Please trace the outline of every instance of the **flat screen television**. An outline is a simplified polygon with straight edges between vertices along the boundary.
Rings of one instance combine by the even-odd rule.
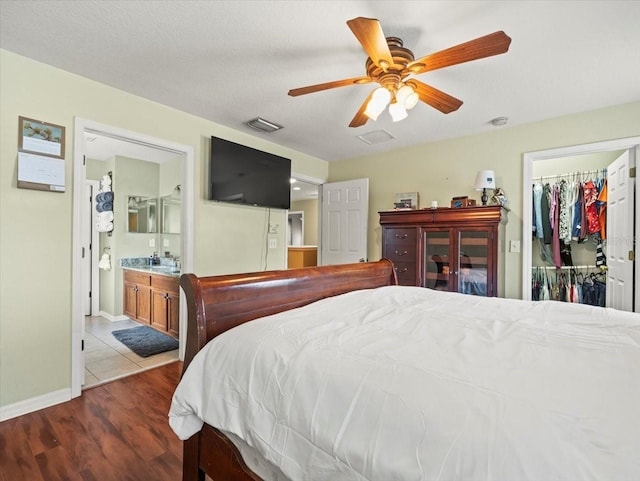
[[[209,200],[281,209],[290,209],[290,192],[291,160],[286,158],[255,149],[223,139],[211,136]]]

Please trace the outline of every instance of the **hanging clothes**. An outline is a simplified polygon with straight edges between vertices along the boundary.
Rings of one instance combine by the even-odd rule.
[[[608,190],[607,183],[607,179],[604,179],[604,181],[597,198],[598,215],[599,219],[600,229],[600,238],[605,241],[606,238],[606,218],[607,200]]]
[[[544,238],[543,222],[542,211],[542,199],[544,188],[543,184],[539,182],[533,185],[533,227],[536,237],[540,239]]]
[[[584,188],[584,195],[588,229],[587,227],[588,234],[600,233],[600,226],[596,203],[598,195],[598,191],[595,185],[592,181],[586,181]]]
[[[585,304],[600,307],[604,307],[606,303],[606,284],[603,272],[593,270],[596,266],[576,266],[567,271],[556,269],[555,273],[549,274],[547,267],[536,267],[532,274],[532,300],[551,300],[561,302]]]
[[[584,243],[590,236],[597,244],[597,257],[592,262],[601,267],[606,268],[606,215],[607,193],[606,171],[588,171],[549,177],[555,181],[543,183],[542,178],[532,184],[532,236],[539,241],[540,257],[544,262],[559,268],[574,265],[573,259],[583,257],[582,251],[572,252],[572,243]]]
[[[563,241],[570,242],[571,238],[571,228],[570,209],[571,187],[566,180],[562,180],[559,187],[559,217],[558,221],[559,229],[559,238]]]
[[[582,230],[584,199],[584,188],[582,183],[578,183],[578,193],[576,201],[574,205],[574,216],[572,234],[572,240],[573,240],[579,243],[584,241],[584,237],[582,237]]]
[[[551,186],[548,183],[543,186],[543,192],[541,200],[541,212],[542,216],[543,236],[543,240],[545,244],[552,244],[552,233],[550,219]]]
[[[553,241],[553,258],[556,269],[562,266],[561,250],[560,246],[559,225],[559,195],[560,191],[559,186],[555,185],[553,189],[551,207],[552,211],[550,214],[550,220],[552,221]]]

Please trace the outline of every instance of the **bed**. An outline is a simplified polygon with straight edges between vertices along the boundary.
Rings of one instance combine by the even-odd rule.
[[[183,481],[204,480],[205,473],[215,481],[381,480],[593,480],[622,481],[640,478],[640,318],[637,314],[555,302],[533,302],[473,296],[398,285],[391,262],[385,261],[200,278],[188,273],[180,278],[186,296],[189,318],[183,376],[172,401],[169,422],[184,444]]]

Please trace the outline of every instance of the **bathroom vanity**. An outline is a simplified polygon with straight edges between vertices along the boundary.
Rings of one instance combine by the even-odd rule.
[[[162,266],[151,266],[147,267],[123,267],[124,275],[123,308],[124,314],[132,319],[175,337],[179,338],[179,272],[175,272],[170,268]]]

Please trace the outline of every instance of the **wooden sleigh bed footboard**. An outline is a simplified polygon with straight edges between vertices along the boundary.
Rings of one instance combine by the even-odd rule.
[[[184,370],[186,370],[194,356],[214,337],[236,326],[258,318],[303,306],[321,299],[356,290],[373,288],[397,284],[397,277],[392,263],[388,259],[375,262],[326,266],[221,276],[199,277],[192,274],[181,275],[180,284],[186,295],[188,311],[188,322]],[[251,471],[244,462],[238,450],[228,437],[214,427],[205,424],[201,430],[184,443],[183,472],[183,481],[203,481],[206,474],[215,481],[261,481],[260,477]]]

